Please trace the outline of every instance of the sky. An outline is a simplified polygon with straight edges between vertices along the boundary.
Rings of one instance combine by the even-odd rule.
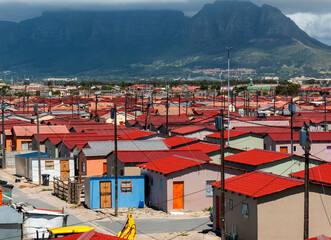
[[[89,10],[134,9],[165,9],[182,10],[187,16],[192,16],[202,8],[205,4],[214,2],[214,0],[0,0],[0,20],[13,21],[19,21],[33,17],[40,16],[43,11],[48,10],[61,10],[66,9]],[[289,17],[303,30],[308,33],[311,37],[315,38],[324,43],[331,45],[331,0],[250,0],[254,3],[259,6],[266,4],[276,7]]]

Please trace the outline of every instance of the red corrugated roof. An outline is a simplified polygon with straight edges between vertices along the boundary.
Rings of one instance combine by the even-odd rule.
[[[188,168],[206,163],[206,161],[200,161],[195,159],[185,158],[181,156],[173,155],[175,156],[171,156],[155,160],[151,162],[144,163],[139,165],[138,166],[143,168],[158,172],[165,174],[167,174],[178,171]]]
[[[176,149],[177,150],[200,150],[204,152],[204,153],[208,153],[216,151],[220,151],[220,145],[216,144],[201,142],[196,142],[198,143],[189,144],[191,145],[181,147]],[[226,145],[225,147],[227,147]]]
[[[121,134],[119,137],[119,139],[124,140],[133,140],[149,136],[157,134],[155,133],[157,132],[152,132],[139,130],[139,131],[132,132],[124,134]]]
[[[242,135],[249,133],[247,132],[239,131],[231,130],[230,131],[230,138]],[[213,133],[205,136],[207,137],[214,138],[218,138],[219,140],[220,136],[220,133],[218,132],[214,132],[216,133]],[[228,137],[228,131],[224,131],[224,138],[227,139]]]
[[[310,132],[310,140],[313,141],[331,141],[331,132]],[[290,132],[280,132],[276,133],[269,133],[269,135],[274,141],[279,142],[285,141],[289,141],[291,140],[291,136]],[[293,132],[293,140],[295,141],[299,141],[299,132]]]
[[[258,149],[253,149],[251,150],[235,154],[225,157],[226,162],[227,161],[234,162],[244,164],[256,166],[266,163],[275,161],[293,156],[293,154],[284,153],[269,151]]]
[[[171,132],[179,134],[185,134],[194,132],[205,129],[205,127],[201,126],[196,126],[192,125],[194,126],[185,126],[177,128],[172,129]]]
[[[189,151],[183,150],[160,150],[146,151],[148,150],[142,151],[123,151],[119,150],[118,153],[118,159],[122,162],[135,162],[139,163],[148,162],[167,157],[177,155],[175,156],[180,156],[188,158],[190,158],[203,161],[211,161],[213,160],[209,157],[203,152],[199,150],[193,150]]]
[[[181,145],[190,143],[198,141],[197,139],[188,138],[179,136],[173,136],[175,137],[166,138],[168,139],[163,139],[163,141],[166,146],[170,148]]]
[[[304,181],[287,177],[277,175],[260,171],[252,172],[230,178],[225,180],[225,190],[231,191],[253,197],[260,197],[274,193],[278,192],[294,187],[299,186],[304,184]],[[221,188],[221,181],[216,182],[211,184],[212,185]]]
[[[13,133],[17,136],[27,136],[32,137],[32,135],[37,133],[37,127],[36,125],[34,126],[13,126]],[[66,126],[61,125],[53,126],[49,126],[41,125],[39,128],[39,132],[42,134],[51,133],[49,134],[60,133],[69,133],[69,132]]]
[[[314,167],[309,169],[309,179],[313,180],[318,182],[331,184],[331,165],[330,163],[326,163],[319,166]],[[303,169],[302,171],[296,172],[292,174],[290,174],[291,176],[304,179],[305,177],[305,172]]]

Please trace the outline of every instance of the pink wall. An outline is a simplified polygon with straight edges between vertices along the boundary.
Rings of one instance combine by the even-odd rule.
[[[213,180],[217,181],[220,180],[220,166],[209,164],[205,164],[203,165],[194,167],[166,175],[142,169],[142,174],[153,178],[153,186],[150,186],[150,199],[151,205],[168,212],[173,210],[173,182],[178,181],[184,181],[184,210],[202,210],[212,206],[213,204],[213,197],[206,197],[206,180]],[[226,168],[225,178],[236,176],[243,173],[242,171]],[[160,185],[160,181],[163,181],[161,189]]]

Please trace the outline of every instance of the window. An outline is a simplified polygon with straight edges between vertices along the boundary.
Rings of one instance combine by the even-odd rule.
[[[293,152],[296,152],[297,150],[297,146],[293,146]]]
[[[212,197],[213,195],[213,190],[211,185],[210,184],[216,181],[214,180],[207,180],[206,183],[206,197]]]
[[[163,182],[161,178],[160,180],[160,188],[164,187],[163,186]]]
[[[132,181],[121,181],[121,193],[131,193],[132,191]]]
[[[85,162],[82,162],[82,172],[86,173],[85,172]]]
[[[285,153],[289,152],[288,151],[287,146],[280,146],[280,152]]]
[[[45,170],[54,170],[54,160],[45,160]]]
[[[229,207],[229,210],[233,211],[233,200],[231,199],[230,198],[228,203]]]
[[[326,149],[326,153],[330,153],[331,155],[331,146],[327,146]]]
[[[248,218],[248,204],[244,203],[243,202],[241,212],[245,218]]]

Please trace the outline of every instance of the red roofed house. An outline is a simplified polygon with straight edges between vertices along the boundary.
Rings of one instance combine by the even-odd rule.
[[[199,150],[189,151],[191,150],[118,150],[118,170],[121,176],[122,175],[128,176],[133,175],[140,175],[140,168],[136,165],[143,163],[149,162],[163,158],[176,155],[176,156],[180,156],[206,162],[213,160],[206,155],[206,154]],[[114,176],[115,158],[114,152],[112,150],[107,156],[107,167],[111,176]]]
[[[310,132],[310,137],[311,147],[310,154],[314,157],[322,159],[326,161],[331,161],[331,132]],[[280,132],[278,133],[268,133],[264,138],[265,149],[274,151],[285,152],[291,152],[291,137],[290,132]],[[304,155],[304,151],[299,144],[299,132],[293,132],[293,153],[299,155]]]
[[[205,137],[205,136],[213,133],[216,132],[216,129],[214,130],[209,129],[203,126],[188,125],[190,126],[186,126],[175,128],[169,131],[172,136],[178,136],[176,135],[203,140]]]
[[[304,169],[305,157],[292,154],[276,152],[258,149],[253,149],[251,150],[239,153],[229,156],[225,157],[225,163],[226,165],[242,169],[249,171],[261,170],[261,171],[273,173],[278,175],[289,176],[287,175]],[[310,160],[310,167],[314,167],[325,163],[325,161],[321,161],[312,157]]]
[[[326,184],[330,184],[331,186],[331,165],[330,163],[326,163],[309,169],[309,179],[314,182],[319,183]],[[305,177],[305,172],[303,169],[302,171],[296,172],[290,175],[293,177],[304,179]]]
[[[212,190],[209,184],[220,179],[220,165],[212,164],[208,161],[177,155],[173,155],[137,165],[142,169],[141,172],[146,178],[146,189],[145,187],[146,197],[145,202],[150,206],[152,206],[167,212],[170,212],[174,210],[201,210],[212,206],[213,202],[212,194]],[[241,170],[226,167],[225,172],[226,178],[239,175],[245,173]]]
[[[207,154],[212,160],[213,163],[220,164],[221,153],[220,150],[220,144],[211,143],[207,142],[199,141],[200,142],[193,143],[189,145],[184,146],[179,148],[175,148],[178,150],[200,150]],[[239,153],[244,151],[244,150],[232,148],[227,146],[225,146],[224,153],[225,156],[227,156]]]
[[[260,171],[256,171],[226,179],[225,184],[225,199],[226,203],[225,218],[226,233],[236,237],[236,239],[255,240],[259,240],[270,239],[274,240],[295,239],[303,239],[304,217],[304,182],[301,180],[277,175]],[[324,206],[330,206],[331,202],[331,188],[328,186],[324,186],[324,193],[322,186],[318,184],[310,184],[309,227],[309,233],[310,237],[316,236],[322,233],[329,233],[330,229],[328,211],[325,211]],[[213,218],[213,230],[220,230],[220,207],[221,185],[220,181],[213,183]]]
[[[34,126],[13,126],[12,130],[13,134],[13,150],[20,151],[25,151],[30,150],[32,149],[32,145],[31,143],[33,135],[37,133],[37,127],[36,125]],[[67,127],[62,125],[52,126],[47,126],[43,125],[38,128],[40,129],[39,130],[40,134],[45,134],[47,133],[52,134],[56,133],[60,134],[69,133],[69,131]]]
[[[264,148],[263,141],[263,135],[258,134],[250,132],[244,132],[240,131],[230,130],[230,137],[229,142],[230,142],[229,146],[235,148],[246,150],[257,148],[262,149]],[[218,143],[219,145],[220,141],[220,132],[217,132],[206,136],[205,140],[211,142]],[[228,132],[227,129],[224,133],[225,144],[228,144]]]
[[[174,136],[163,140],[163,141],[165,144],[169,149],[173,149],[189,145],[193,143],[199,142],[197,141],[199,140],[190,138],[178,136]]]

